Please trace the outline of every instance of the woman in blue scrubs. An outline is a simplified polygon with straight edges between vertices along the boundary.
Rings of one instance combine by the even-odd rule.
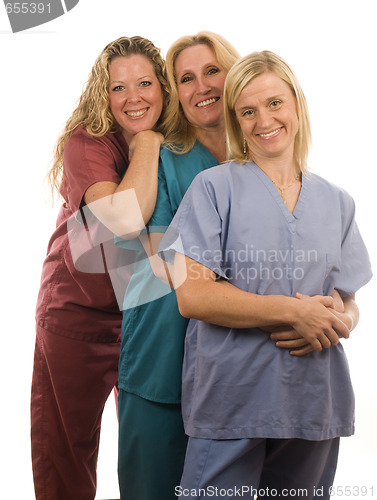
[[[186,433],[190,436],[181,486],[176,492],[183,498],[203,498],[215,492],[223,498],[252,498],[259,488],[259,497],[329,498],[337,462],[339,438],[354,433],[354,398],[347,361],[340,339],[347,338],[359,319],[354,300],[356,291],[371,279],[371,270],[367,252],[356,225],[354,201],[346,192],[306,170],[310,130],[306,101],[298,82],[288,65],[276,54],[266,51],[251,54],[235,64],[228,74],[224,91],[225,115],[231,162],[205,171],[195,178],[159,247],[166,260],[175,260],[175,271],[187,273],[187,280],[176,290],[180,312],[190,319],[185,344],[182,405]],[[331,294],[337,289],[344,301],[344,312],[336,312]],[[281,343],[275,344],[267,331],[279,326],[286,333],[280,334]]]
[[[126,292],[122,328],[122,340],[119,369],[119,457],[118,468],[121,500],[172,500],[176,498],[175,489],[179,484],[182,472],[187,440],[183,427],[181,412],[181,379],[184,337],[188,321],[179,314],[175,293],[168,284],[162,282],[154,275],[148,260],[157,251],[159,240],[172,219],[183,196],[196,174],[207,168],[217,165],[226,159],[226,146],[223,110],[223,91],[226,74],[239,56],[227,40],[214,33],[202,32],[194,36],[187,36],[176,41],[168,51],[166,62],[168,77],[172,84],[172,94],[165,115],[166,144],[160,153],[157,201],[152,217],[140,238],[129,241],[116,239],[118,245],[136,252],[134,272]]]

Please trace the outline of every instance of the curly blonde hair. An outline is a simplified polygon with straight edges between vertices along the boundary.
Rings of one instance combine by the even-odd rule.
[[[227,73],[240,56],[233,46],[224,38],[219,34],[208,31],[202,31],[194,35],[181,37],[172,44],[167,53],[166,58],[166,64],[167,76],[171,89],[171,95],[165,113],[163,124],[165,135],[165,141],[171,149],[178,153],[184,154],[192,149],[196,139],[196,129],[190,123],[185,116],[179,101],[177,83],[175,69],[175,62],[182,51],[186,49],[200,44],[208,46],[213,51],[220,66],[221,66]]]
[[[82,93],[72,114],[66,124],[56,143],[52,160],[52,166],[48,174],[48,179],[52,192],[56,190],[60,193],[64,168],[63,163],[63,154],[65,146],[69,138],[78,126],[84,127],[90,135],[99,137],[109,133],[114,133],[121,130],[110,109],[109,100],[109,69],[111,61],[118,56],[126,57],[135,54],[140,54],[146,56],[152,64],[155,73],[161,85],[164,108],[167,102],[170,92],[166,74],[165,62],[160,54],[160,50],[150,40],[137,36],[132,37],[121,37],[109,43],[96,59]],[[159,132],[164,116],[164,110],[155,127]]]
[[[288,84],[295,98],[297,105],[297,111],[299,123],[299,130],[295,137],[294,150],[294,154],[302,173],[307,173],[307,162],[311,140],[311,131],[308,108],[305,96],[296,76],[286,62],[278,55],[270,51],[265,50],[261,52],[254,52],[246,56],[237,62],[229,72],[226,78],[224,90],[224,101],[225,109],[224,114],[227,136],[228,156],[241,164],[249,160],[249,155],[245,153],[245,144],[243,134],[235,113],[235,107],[238,99],[243,89],[255,78],[267,72],[271,72],[275,74]]]

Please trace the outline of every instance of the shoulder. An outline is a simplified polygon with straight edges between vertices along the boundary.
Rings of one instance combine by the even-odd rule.
[[[331,182],[316,174],[310,172],[307,174],[306,179],[307,185],[321,198],[325,197],[332,200],[337,202],[343,207],[354,207],[354,201],[351,195],[343,188]]]
[[[226,163],[214,166],[203,171],[197,175],[197,179],[207,184],[219,185],[223,183],[233,182],[235,178],[242,174],[243,165],[242,165],[232,161]]]
[[[76,183],[80,183],[85,189],[93,183],[105,181],[119,183],[127,168],[128,164],[128,151],[119,139],[119,134],[109,134],[99,137],[92,136],[82,127],[77,127],[70,137],[65,146],[63,154],[64,170],[65,181],[72,186]]]
[[[160,152],[160,159],[165,163],[180,161],[184,161],[188,158],[192,158],[197,151],[197,147],[195,143],[192,149],[185,153],[181,153],[181,150],[183,150],[183,145],[177,144],[172,145],[166,144],[162,145]]]
[[[64,151],[65,155],[67,153],[71,154],[86,149],[103,151],[107,151],[113,153],[119,151],[127,153],[128,147],[123,137],[120,133],[107,133],[101,136],[95,136],[91,134],[83,127],[79,125],[73,132],[66,144]]]
[[[213,202],[222,204],[231,197],[231,193],[233,192],[234,180],[232,173],[234,169],[240,167],[239,165],[232,162],[214,166],[202,171],[196,175],[189,189],[194,197],[195,195],[208,197],[213,200]]]

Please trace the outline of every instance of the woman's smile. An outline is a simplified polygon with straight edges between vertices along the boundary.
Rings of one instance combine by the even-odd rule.
[[[269,140],[272,138],[277,137],[280,133],[283,127],[281,127],[267,133],[262,133],[256,134],[264,140]]]

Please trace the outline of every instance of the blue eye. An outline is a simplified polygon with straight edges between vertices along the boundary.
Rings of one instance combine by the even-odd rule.
[[[254,112],[253,110],[247,110],[243,112],[242,115],[243,116],[251,116],[255,113]]]
[[[144,81],[139,84],[143,87],[147,87],[151,85],[152,83],[149,81]]]
[[[118,92],[122,90],[123,90],[123,86],[119,85],[117,86],[116,86],[111,90],[114,92]]]

